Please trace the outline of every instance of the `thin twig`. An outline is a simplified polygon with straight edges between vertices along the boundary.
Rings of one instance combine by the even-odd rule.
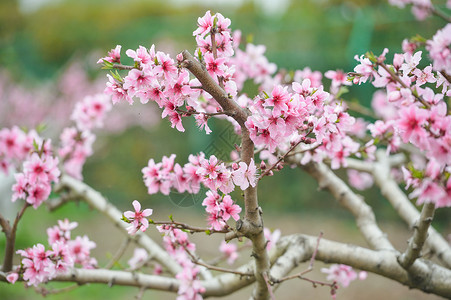
[[[156,225],[169,225],[174,227],[175,228],[180,229],[187,230],[191,233],[201,232],[210,234],[217,233],[227,233],[231,231],[230,229],[225,228],[221,230],[218,230],[207,228],[192,226],[184,223],[172,221],[157,221],[149,220],[150,223]]]
[[[263,177],[267,175],[282,161],[286,158],[288,154],[298,146],[301,142],[306,141],[302,138],[300,138],[300,140],[292,146],[291,147],[284,155],[280,157],[276,163],[275,163],[268,169],[259,176],[258,181],[262,179]],[[311,129],[306,135],[307,136],[311,133]]]
[[[397,82],[404,88],[409,89],[412,93],[413,96],[427,108],[430,108],[430,104],[425,101],[422,97],[418,95],[418,93],[414,91],[401,80],[394,72],[394,71],[389,68],[386,64],[381,61],[378,60],[376,63],[380,66],[386,71],[390,74],[391,78]]]
[[[436,8],[437,7],[431,6],[429,9],[431,13],[441,18],[445,21],[449,23],[451,23],[451,17],[448,16]]]
[[[139,69],[139,68],[134,67],[136,66],[131,66],[119,64],[114,63],[116,64],[113,64],[113,68],[122,70],[126,70]]]
[[[269,281],[267,273],[265,273],[264,272],[263,277],[266,283],[269,294],[272,300],[275,300],[275,297],[271,287],[270,281]]]
[[[16,234],[18,223],[23,215],[25,211],[30,205],[28,202],[25,202],[24,205],[17,215],[13,224],[9,231],[5,231],[5,227],[3,227],[5,223],[5,219],[2,218],[2,226],[5,232],[6,238],[5,254],[3,266],[3,272],[7,272],[11,271],[12,267],[14,251],[15,242]],[[9,224],[8,222],[8,226],[9,228]]]
[[[130,243],[131,241],[130,237],[126,237],[115,254],[112,258],[106,265],[104,268],[107,269],[111,269],[114,265],[122,256],[124,254],[127,247]]]
[[[246,273],[234,270],[228,269],[210,265],[206,263],[201,261],[201,259],[197,257],[192,253],[185,247],[182,247],[186,250],[185,251],[190,257],[193,263],[203,266],[208,269],[217,271],[222,272],[230,273],[235,274],[242,276],[254,276],[254,274],[250,273]]]
[[[42,287],[35,287],[35,291],[42,295],[44,297],[46,297],[48,295],[53,295],[57,294],[64,293],[71,291],[79,287],[81,285],[77,283],[65,287],[56,289],[49,289]]]

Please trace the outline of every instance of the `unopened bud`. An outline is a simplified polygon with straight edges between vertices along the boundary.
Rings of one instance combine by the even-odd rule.
[[[178,62],[182,62],[183,60],[183,55],[184,54],[180,53],[176,56],[176,58]]]
[[[239,158],[239,156],[238,151],[233,150],[232,152],[231,150],[230,156],[232,161],[238,160]]]
[[[239,167],[237,163],[233,163],[232,165],[232,169],[235,170],[239,169]]]
[[[267,169],[265,168],[267,167],[265,162],[263,161],[261,161],[260,165],[260,169],[263,170]]]

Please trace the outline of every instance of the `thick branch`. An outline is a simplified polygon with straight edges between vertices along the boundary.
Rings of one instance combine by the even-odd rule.
[[[355,217],[359,229],[370,246],[374,249],[393,249],[393,247],[386,237],[385,233],[381,231],[376,222],[375,216],[370,206],[366,204],[361,196],[354,193],[347,185],[344,181],[343,181],[324,164],[311,162],[306,165],[299,165],[318,181],[319,187],[322,189],[326,189],[336,198],[338,202],[351,212]]]
[[[373,176],[376,183],[379,187],[383,196],[388,200],[399,215],[410,227],[414,227],[416,220],[420,219],[420,214],[404,193],[390,175],[390,170],[385,151],[381,150],[376,152],[378,163],[376,163],[373,172]],[[451,248],[447,241],[431,226],[428,230],[429,237],[426,241],[426,246],[430,248],[437,256],[444,266],[451,268]]]
[[[414,262],[420,255],[421,250],[426,239],[428,230],[433,218],[435,210],[435,203],[426,203],[423,207],[420,217],[417,223],[414,227],[415,231],[413,237],[410,239],[407,250],[399,257],[399,262],[404,269],[409,270],[410,267]]]
[[[446,269],[431,262],[418,259],[414,262],[410,273],[400,266],[397,260],[398,252],[391,250],[380,250],[376,251],[352,245],[335,242],[328,240],[322,239],[317,248],[316,260],[331,263],[345,264],[358,269],[365,270],[392,279],[412,288],[419,289],[427,293],[431,293],[442,296],[447,298],[451,298],[451,271]],[[294,256],[288,257],[283,256],[279,258],[278,263],[273,268],[284,263],[288,266],[285,270],[278,270],[278,274],[288,273],[291,269],[293,264],[308,261],[315,251],[317,241],[317,237],[298,234],[295,235],[283,237],[278,244],[288,244],[287,254],[294,248],[302,252],[297,258],[301,260],[291,263],[286,263]]]
[[[255,258],[255,273],[257,284],[252,297],[255,299],[267,299],[269,295],[264,276],[267,273],[270,266],[268,254],[266,250],[266,240],[263,233],[263,221],[261,215],[261,209],[258,204],[257,191],[256,187],[250,187],[244,191],[245,216],[243,221],[239,223],[238,230],[252,241],[253,247],[253,255]],[[235,119],[241,127],[241,135],[242,140],[241,147],[241,160],[249,165],[254,156],[254,144],[250,138],[249,133],[245,125],[248,116],[246,112],[237,105],[228,95],[225,91],[210,75],[204,66],[193,57],[186,49],[182,54],[184,59],[182,66],[186,67],[201,83],[204,90],[210,94],[215,99],[225,112]]]
[[[25,211],[30,205],[29,203],[25,202],[24,205],[18,214],[17,214],[12,227],[10,227],[8,222],[2,216],[0,219],[0,224],[5,232],[6,238],[5,254],[3,266],[3,272],[7,272],[11,271],[13,264],[13,259],[15,243],[16,233],[18,224]]]
[[[113,205],[106,200],[101,194],[82,182],[64,174],[61,178],[60,185],[63,187],[69,188],[76,195],[85,201],[91,206],[104,214],[128,236],[127,229],[126,231],[127,224],[121,220],[122,213]],[[148,236],[139,231],[138,231],[136,235],[132,237],[142,247],[146,249],[153,258],[168,269],[171,273],[176,274],[182,270],[180,266],[157,244]]]

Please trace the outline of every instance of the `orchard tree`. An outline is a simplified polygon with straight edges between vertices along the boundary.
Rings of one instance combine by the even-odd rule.
[[[289,73],[277,71],[277,67],[264,57],[265,47],[248,43],[240,49],[240,32],[230,30],[231,21],[219,13],[205,12],[193,34],[198,45],[194,53],[184,50],[173,58],[153,46],[124,51],[133,61],[132,65],[122,64],[121,45],[113,49],[98,62],[109,71],[105,94],[87,97],[76,104],[71,116],[74,126],[63,129],[58,144],[42,137],[35,130],[25,131],[16,126],[0,130],[0,161],[3,172],[15,174],[12,201],[24,202],[12,223],[0,214],[0,223],[6,239],[1,278],[10,283],[20,281],[36,286],[52,281],[66,281],[80,284],[99,283],[139,287],[141,291],[153,289],[176,293],[179,299],[201,299],[205,297],[227,295],[253,284],[251,299],[276,299],[275,289],[285,281],[297,279],[328,287],[334,299],[338,290],[357,278],[364,279],[368,271],[383,276],[415,289],[451,299],[451,248],[446,239],[431,226],[435,210],[451,206],[451,116],[446,102],[451,95],[451,20],[427,1],[392,1],[398,6],[412,5],[413,13],[420,19],[434,13],[448,23],[429,39],[418,37],[403,41],[403,53],[395,53],[392,62],[386,60],[387,48],[380,54],[367,53],[356,57],[357,64],[353,72],[327,71],[324,76],[332,81],[327,92],[322,83],[322,74],[306,68]],[[227,161],[202,152],[190,155],[183,165],[176,163],[174,154],[165,156],[159,161],[152,158],[142,170],[143,181],[149,194],[202,193],[207,220],[204,227],[193,226],[173,217],[166,221],[152,219],[153,210],[132,199],[129,211],[121,212],[94,189],[83,182],[82,169],[86,158],[92,154],[93,130],[102,126],[106,115],[115,103],[127,102],[131,105],[138,100],[142,103],[155,102],[174,129],[184,132],[183,119],[194,117],[199,128],[207,134],[216,134],[207,126],[210,117],[230,122],[240,140]],[[346,244],[300,233],[281,237],[279,231],[270,232],[263,224],[263,216],[257,191],[258,185],[288,166],[297,167],[307,172],[344,207],[351,212],[368,247]],[[15,250],[16,231],[25,212],[31,205],[35,210],[44,203],[53,207],[81,199],[99,211],[131,237],[138,245],[126,268],[112,270],[110,265],[101,269],[90,253],[96,245],[86,235],[73,238],[71,234],[78,224],[65,219],[47,230],[48,241],[22,250]],[[412,230],[412,235],[405,249],[396,249],[378,225],[372,208],[350,186],[360,191],[374,184]],[[225,239],[218,249],[229,265],[239,256],[236,240],[248,242],[253,252],[248,263],[234,268],[206,262],[196,252],[197,245],[190,241],[189,234],[220,235]],[[373,98],[372,111],[360,109],[378,121],[372,122],[350,115],[344,96],[348,86],[370,83],[378,89]],[[306,274],[314,268],[315,260],[330,263],[330,267],[321,270],[328,275],[323,281],[311,280]],[[242,94],[243,83],[251,79],[259,88],[258,95]],[[146,230],[158,230],[163,236],[162,247],[147,235]],[[347,169],[347,182],[336,175],[338,169]],[[230,193],[235,190],[242,191],[241,197],[233,199]],[[143,266],[154,266],[153,274],[144,273]],[[20,264],[13,265],[14,254],[20,255]],[[288,275],[306,261],[305,267]],[[122,255],[124,249],[119,249],[116,260]]]

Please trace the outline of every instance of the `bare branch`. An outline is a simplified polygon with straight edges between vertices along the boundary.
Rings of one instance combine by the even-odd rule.
[[[75,194],[91,206],[108,217],[112,223],[116,224],[128,237],[127,228],[126,230],[127,224],[121,220],[122,213],[113,205],[106,200],[101,194],[82,182],[67,175],[63,175],[60,180],[60,186],[70,189]],[[182,270],[181,266],[175,262],[175,260],[148,236],[139,231],[132,237],[140,246],[146,249],[153,258],[168,269],[172,274],[176,274]]]
[[[326,189],[336,198],[338,202],[351,212],[355,216],[357,225],[359,229],[370,246],[374,249],[394,249],[390,242],[388,240],[385,233],[377,226],[376,219],[372,209],[369,205],[366,204],[361,196],[354,193],[347,185],[344,181],[343,181],[324,164],[311,162],[305,165],[300,165],[301,168],[305,170],[318,181],[319,188]]]
[[[16,233],[18,224],[23,215],[25,211],[30,205],[28,202],[25,202],[21,210],[17,214],[12,227],[9,227],[9,223],[2,216],[0,219],[0,223],[6,236],[6,240],[5,253],[3,267],[3,272],[7,272],[11,271],[13,263],[13,259],[15,243]]]
[[[420,219],[420,214],[391,176],[390,171],[389,163],[385,153],[383,150],[378,150],[376,154],[378,162],[376,163],[373,171],[373,175],[375,182],[379,187],[383,196],[389,201],[398,214],[410,227],[414,227],[416,220]],[[429,237],[426,241],[426,246],[430,248],[437,256],[444,266],[451,268],[451,248],[447,241],[431,226],[428,230]]]
[[[398,260],[402,267],[409,271],[410,267],[419,256],[424,243],[427,237],[427,232],[433,218],[435,210],[435,203],[426,203],[423,207],[420,217],[417,223],[414,227],[414,233],[413,237],[409,241],[408,247],[404,253],[400,256]]]
[[[107,269],[111,269],[115,264],[122,256],[124,254],[127,247],[130,243],[131,240],[130,237],[126,237],[120,246],[116,253],[112,258],[107,264],[104,268]]]

